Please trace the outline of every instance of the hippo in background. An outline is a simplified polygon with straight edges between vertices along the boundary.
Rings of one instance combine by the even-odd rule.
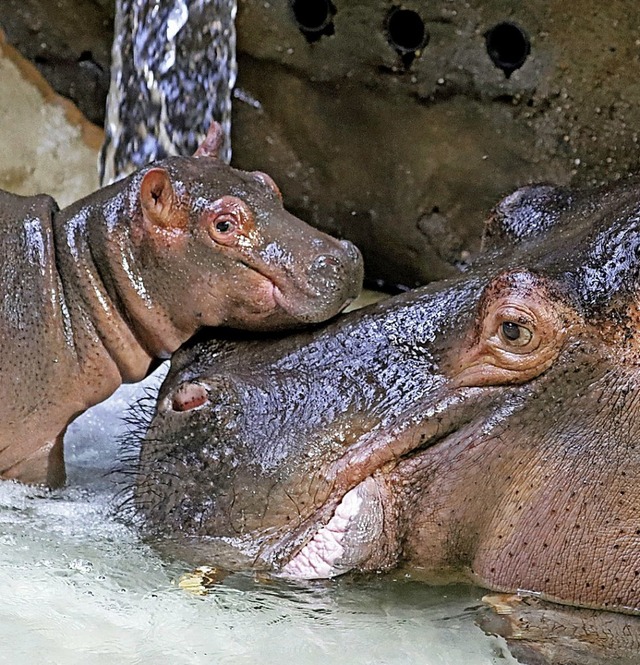
[[[542,185],[522,188],[500,202],[486,223],[483,254],[467,273],[350,313],[316,329],[266,340],[223,335],[197,338],[175,354],[139,455],[132,497],[149,536],[197,563],[225,563],[231,549],[249,566],[292,579],[328,578],[351,571],[377,571],[403,565],[430,579],[464,579],[495,591],[513,593],[523,589],[552,604],[555,613],[608,609],[593,640],[576,638],[557,662],[591,662],[586,655],[624,663],[637,662],[640,620],[627,614],[640,614],[640,506],[636,486],[640,478],[640,178],[584,191]],[[610,616],[623,627],[617,632],[606,629]]]
[[[295,327],[332,317],[360,293],[363,262],[356,247],[315,230],[284,210],[279,189],[266,173],[234,170],[217,158],[222,133],[216,123],[193,158],[175,157],[154,164],[61,210],[48,195],[25,197],[0,191],[0,232],[1,238],[0,299],[0,477],[32,483],[62,484],[65,479],[62,438],[68,423],[89,407],[107,398],[121,383],[142,380],[158,360],[166,358],[201,327],[222,325],[251,330],[268,330]]]

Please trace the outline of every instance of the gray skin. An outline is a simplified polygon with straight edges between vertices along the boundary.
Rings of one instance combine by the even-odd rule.
[[[513,593],[521,588],[565,605],[640,614],[640,495],[634,489],[640,478],[640,334],[640,206],[637,179],[595,190],[579,191],[542,186],[523,188],[500,202],[486,224],[484,256],[462,277],[428,286],[344,316],[320,328],[284,338],[235,340],[200,338],[175,355],[141,451],[133,498],[150,534],[199,563],[224,562],[230,548],[249,565],[292,578],[332,577],[351,570],[370,571],[405,565],[432,579],[465,579],[490,589]],[[612,645],[636,657],[640,631],[637,618],[628,617],[632,645]]]
[[[359,293],[364,268],[356,247],[318,232],[284,210],[279,191],[267,174],[234,170],[216,158],[221,135],[216,124],[194,157],[172,158],[159,162],[62,210],[48,196],[22,197],[0,191],[0,476],[32,483],[61,484],[64,480],[62,437],[69,422],[89,407],[107,398],[121,383],[142,380],[156,359],[166,358],[201,327],[222,325],[253,330],[271,330],[317,322],[335,315]]]

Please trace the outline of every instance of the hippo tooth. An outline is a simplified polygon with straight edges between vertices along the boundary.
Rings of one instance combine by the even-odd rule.
[[[367,553],[369,544],[377,539],[381,526],[381,514],[379,510],[379,496],[375,482],[370,477],[345,494],[328,523],[320,529],[295,557],[284,566],[280,574],[285,577],[301,579],[325,579],[339,575],[353,568],[359,559]]]

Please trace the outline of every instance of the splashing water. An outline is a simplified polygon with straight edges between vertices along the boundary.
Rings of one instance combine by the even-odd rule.
[[[110,183],[156,159],[178,154],[192,154],[206,134],[207,129],[214,118],[221,123],[225,136],[221,157],[230,162],[231,93],[236,79],[235,30],[236,0],[167,0],[159,3],[146,0],[117,0],[111,81],[105,123],[106,137],[101,156],[101,183]]]

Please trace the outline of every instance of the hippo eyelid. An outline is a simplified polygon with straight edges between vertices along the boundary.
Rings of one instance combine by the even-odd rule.
[[[517,305],[515,306],[504,306],[500,307],[490,315],[494,322],[491,326],[494,331],[490,336],[505,350],[519,353],[536,351],[542,340],[537,330],[535,313],[527,307]],[[512,338],[505,332],[505,326],[510,325],[516,327],[519,334]]]
[[[522,383],[540,375],[555,361],[569,332],[564,320],[568,313],[561,301],[553,297],[546,288],[541,288],[526,275],[519,275],[504,287],[505,277],[499,278],[503,283],[491,285],[479,310],[476,332],[468,338],[465,349],[455,362],[454,376],[458,386],[500,385]],[[505,334],[505,324],[510,335]]]
[[[242,236],[249,236],[255,228],[255,217],[249,205],[240,198],[232,196],[224,196],[214,202],[204,214],[204,224],[209,235],[214,242],[224,245],[231,245],[238,244]]]

